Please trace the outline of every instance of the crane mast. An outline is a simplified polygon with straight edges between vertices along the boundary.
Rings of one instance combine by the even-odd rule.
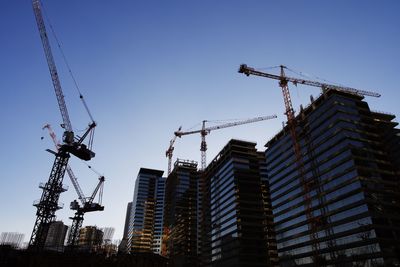
[[[78,195],[78,197],[82,204],[86,203],[85,202],[85,197],[81,188],[76,177],[71,168],[69,165],[67,165],[66,170],[67,173]],[[42,129],[48,129],[49,134],[52,139],[54,144],[55,144],[56,151],[58,154],[58,152],[60,145],[57,139],[56,135],[52,129],[50,124],[45,124]]]
[[[71,154],[83,160],[90,160],[95,154],[91,151],[91,147],[94,128],[96,124],[93,120],[82,137],[75,138],[72,127],[58,75],[47,34],[41,10],[41,5],[39,0],[32,0],[32,5],[37,25],[40,35],[52,81],[63,122],[62,126],[64,129],[63,140],[63,144],[58,147],[54,163],[47,182],[39,186],[43,191],[40,200],[34,202],[34,206],[37,207],[36,218],[29,244],[29,249],[43,250],[44,248],[50,223],[55,220],[55,212],[62,207],[57,204],[61,193],[67,190],[62,186],[65,171],[69,172],[68,167],[68,161]],[[82,143],[90,133],[89,148]],[[86,109],[87,107],[82,96],[81,98],[84,103]]]
[[[287,67],[280,65],[280,76],[255,70],[255,69],[243,64],[241,64],[238,72],[248,76],[253,75],[278,80],[282,91],[285,107],[285,113],[287,117],[287,123],[291,137],[295,156],[296,164],[304,194],[303,196],[306,216],[309,225],[310,233],[310,238],[312,242],[314,263],[315,266],[319,266],[319,248],[317,223],[320,218],[314,217],[312,210],[313,209],[311,192],[315,186],[319,187],[318,177],[313,177],[307,180],[305,178],[305,167],[297,131],[297,120],[295,119],[295,115],[289,91],[288,82],[292,82],[294,85],[301,84],[308,85],[321,88],[323,92],[329,89],[360,95],[380,97],[378,93],[361,90],[348,87],[344,87],[307,80],[294,78],[286,76],[284,70]],[[330,234],[329,229],[326,233]]]
[[[177,136],[175,134],[174,137],[170,140],[170,144],[168,148],[165,153],[165,154],[168,159],[168,176],[171,172],[172,164],[172,159],[174,148],[174,144],[176,140]],[[177,130],[180,131],[182,127],[182,126]]]
[[[190,131],[186,131],[184,132],[179,130],[175,132],[174,131],[175,136],[180,137],[187,135],[200,133],[201,137],[201,145],[200,149],[201,153],[201,170],[205,170],[206,166],[206,155],[207,147],[206,138],[205,138],[211,131],[221,129],[252,123],[260,121],[272,119],[277,118],[276,114],[275,115],[267,116],[253,118],[240,121],[223,124],[214,126],[206,127],[206,124],[207,120],[203,120],[202,124],[202,128],[199,130]]]
[[[100,211],[104,211],[104,206],[101,206],[103,190],[103,185],[105,180],[104,176],[100,176],[99,181],[95,189],[90,197],[86,198],[79,184],[77,179],[70,166],[67,164],[66,170],[74,187],[80,201],[81,205],[76,201],[71,202],[70,207],[72,210],[76,210],[74,217],[70,217],[72,220],[72,224],[71,229],[69,232],[68,240],[67,244],[72,247],[77,246],[77,241],[79,237],[79,231],[82,225],[84,218],[84,214],[87,212]],[[57,153],[60,146],[56,135],[52,129],[50,124],[45,124],[42,129],[47,129],[51,138],[54,142]],[[93,203],[94,199],[99,191],[99,199],[98,203]]]
[[[72,219],[72,223],[68,238],[67,245],[73,248],[77,245],[77,242],[79,238],[79,231],[82,226],[84,218],[84,214],[88,212],[100,211],[104,211],[104,206],[101,205],[102,199],[103,190],[105,178],[104,176],[100,176],[99,181],[91,196],[89,198],[85,198],[85,202],[81,205],[75,200],[71,202],[70,207],[72,210],[76,210],[74,217],[69,218]],[[93,202],[97,194],[99,192],[99,201],[96,203]]]

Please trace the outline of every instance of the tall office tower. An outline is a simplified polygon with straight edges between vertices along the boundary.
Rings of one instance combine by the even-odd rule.
[[[267,143],[265,151],[278,249],[281,266],[398,266],[400,251],[400,166],[399,162],[400,140],[399,130],[395,128],[394,115],[371,111],[363,97],[336,91],[328,90],[306,108],[301,110],[296,119],[298,142],[300,146],[302,161],[296,160],[291,136],[287,126]]]
[[[203,202],[203,235],[202,257],[204,266],[276,266],[276,254],[269,250],[274,250],[273,233],[272,213],[268,208],[268,195],[268,189],[263,187],[263,181],[267,177],[262,177],[265,173],[265,159],[262,153],[256,151],[255,143],[237,140],[231,140],[207,167],[203,176],[205,188]],[[275,254],[275,258],[271,261],[270,256]]]
[[[145,168],[141,168],[136,179],[134,196],[133,198],[131,216],[128,237],[128,249],[131,253],[146,252],[160,253],[161,249],[163,210],[163,202],[165,178],[162,177],[163,171]]]
[[[102,245],[103,237],[104,234],[103,231],[95,226],[88,226],[81,228],[79,231],[79,236],[78,245],[80,250],[86,250],[91,251],[95,250],[100,246]]]
[[[61,221],[55,221],[50,223],[48,232],[45,243],[45,249],[48,250],[58,251],[60,252],[64,251],[64,243],[67,231],[68,231],[68,226],[64,225],[65,224]]]
[[[164,225],[163,248],[162,254],[169,257],[173,267],[184,266],[198,266],[197,236],[198,226],[197,206],[198,200],[198,194],[197,190],[198,186],[199,174],[197,170],[197,162],[178,159],[174,165],[174,169],[168,177],[166,182],[164,212]]]

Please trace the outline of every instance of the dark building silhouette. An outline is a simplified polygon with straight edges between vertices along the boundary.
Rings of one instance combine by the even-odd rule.
[[[394,115],[371,111],[361,96],[336,91],[328,90],[306,108],[301,110],[296,119],[298,141],[300,146],[304,172],[300,169],[294,153],[292,140],[287,126],[267,143],[266,158],[278,251],[281,266],[399,266],[400,244],[400,130],[395,128]]]
[[[277,257],[273,226],[272,215],[269,199],[268,183],[265,168],[265,159],[263,153],[257,152],[255,143],[237,140],[231,140],[208,166],[202,178],[204,182],[203,203],[203,224],[202,260],[203,266],[277,266]]]
[[[46,239],[44,248],[47,250],[59,251],[60,252],[64,251],[64,244],[66,236],[68,230],[68,226],[67,226],[61,221],[55,221],[50,223],[49,228]]]
[[[104,250],[94,252],[85,252],[74,250],[67,250],[66,252],[44,251],[37,252],[30,250],[17,250],[8,245],[0,245],[0,266],[3,267],[82,267],[153,267],[163,267],[170,266],[168,263],[168,259],[159,255],[152,253],[124,254],[117,255],[104,253]]]
[[[164,220],[163,255],[170,258],[172,266],[189,266],[193,267],[198,266],[198,232],[198,189],[199,173],[197,170],[197,163],[193,161],[177,160],[174,165],[174,169],[168,177],[166,182],[165,195]]]

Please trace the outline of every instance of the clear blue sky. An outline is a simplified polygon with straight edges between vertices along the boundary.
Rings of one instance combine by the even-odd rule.
[[[90,164],[106,176],[103,202],[106,210],[102,213],[87,214],[84,224],[116,227],[115,238],[121,238],[124,224],[126,204],[132,199],[135,178],[140,167],[166,170],[167,162],[164,153],[174,132],[181,124],[185,130],[205,119],[214,120],[277,114],[279,119],[213,132],[208,137],[208,161],[233,137],[257,142],[259,150],[281,127],[281,123],[285,120],[282,96],[276,81],[255,77],[246,77],[236,72],[241,62],[259,68],[283,64],[299,71],[352,87],[380,92],[383,96],[378,99],[366,98],[372,109],[384,111],[400,116],[398,75],[400,58],[400,1],[393,1],[203,1],[120,1],[90,0],[54,1],[44,0],[46,11],[56,31],[77,80],[98,125],[95,138],[96,157]],[[40,130],[43,124],[50,122],[58,135],[63,134],[59,126],[61,120],[31,5],[29,0],[1,0],[0,5],[0,62],[1,80],[0,115],[2,148],[0,152],[1,171],[0,180],[0,194],[1,210],[0,231],[16,231],[25,233],[25,242],[29,239],[33,227],[36,209],[32,205],[33,201],[40,198],[41,192],[36,185],[47,180],[54,158],[44,150],[53,146],[46,132]],[[81,104],[55,43],[51,38],[52,45],[73,127],[77,133],[85,128],[89,120]],[[174,157],[200,161],[200,136],[189,136],[177,141]],[[85,193],[90,194],[97,182],[97,177],[80,161],[70,160]],[[309,103],[309,95],[319,95],[319,88],[291,86],[291,92],[295,108]],[[67,176],[64,181],[71,188],[60,196],[65,208],[57,213],[59,219],[70,224],[69,202],[77,197]]]

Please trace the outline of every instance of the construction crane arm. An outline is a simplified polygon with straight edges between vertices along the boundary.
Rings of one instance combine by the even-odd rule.
[[[80,186],[77,179],[72,170],[70,166],[68,165],[67,164],[66,170],[74,187],[76,192],[77,192],[79,200],[81,201],[82,205],[84,205],[86,201],[86,199]]]
[[[57,99],[63,122],[63,126],[66,131],[72,132],[72,127],[65,101],[58,75],[57,69],[54,60],[48,38],[41,10],[40,1],[38,0],[32,0],[33,8],[42,43],[50,72],[53,85]]]
[[[258,117],[241,121],[237,122],[233,122],[215,126],[207,127],[204,129],[209,132],[209,131],[226,128],[240,125],[245,124],[261,121],[266,120],[277,118],[277,116],[276,115],[272,115],[270,116],[266,116]]]
[[[176,140],[177,136],[178,135],[174,135],[174,137],[170,140],[170,144],[167,150],[166,151],[166,157],[170,157],[168,156],[171,155],[171,157],[174,149],[174,144]],[[182,128],[182,126],[180,126],[177,132],[180,132]]]
[[[378,93],[369,91],[361,90],[349,87],[333,85],[309,80],[302,79],[290,77],[285,76],[285,77],[280,76],[255,70],[254,68],[249,67],[245,64],[241,64],[238,72],[247,75],[247,76],[252,75],[264,77],[273,79],[278,80],[282,82],[292,82],[294,85],[301,84],[322,88],[324,90],[333,89],[359,95],[369,96],[376,97],[382,96]]]
[[[266,116],[258,117],[241,121],[228,123],[204,128],[199,130],[182,132],[183,131],[176,131],[175,134],[178,137],[180,137],[184,135],[188,135],[198,133],[204,132],[204,131],[208,133],[209,132],[213,130],[221,129],[250,123],[277,118],[277,116],[276,115],[272,115],[270,116]]]
[[[102,193],[102,189],[104,184],[105,178],[106,177],[103,176],[99,177],[99,183],[97,185],[90,198],[88,199],[87,204],[89,204],[93,203],[93,201],[96,195],[99,191],[100,190],[99,196],[100,200],[98,204],[101,204]]]

